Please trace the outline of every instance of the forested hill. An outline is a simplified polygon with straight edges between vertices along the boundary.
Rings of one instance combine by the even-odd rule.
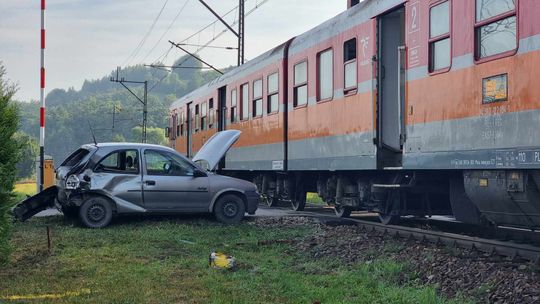
[[[140,127],[142,120],[142,104],[124,88],[118,83],[111,82],[110,78],[116,75],[116,70],[98,80],[86,80],[80,90],[68,89],[54,89],[46,97],[47,108],[46,123],[46,142],[45,146],[46,154],[53,156],[57,166],[69,153],[82,144],[92,142],[92,137],[89,125],[93,128],[98,141],[102,142],[111,141],[127,141],[140,142]],[[175,62],[174,66],[197,67],[202,69],[175,69],[170,74],[166,71],[154,68],[148,68],[140,65],[124,68],[119,75],[127,80],[142,81],[147,80],[150,91],[148,95],[148,142],[160,144],[165,144],[164,128],[167,124],[167,115],[170,104],[180,97],[217,77],[217,73],[213,71],[203,71],[199,62],[192,58],[182,57]],[[20,102],[21,119],[20,131],[30,136],[33,141],[37,140],[39,135],[39,103]],[[140,96],[144,96],[142,86],[131,85],[132,90]]]

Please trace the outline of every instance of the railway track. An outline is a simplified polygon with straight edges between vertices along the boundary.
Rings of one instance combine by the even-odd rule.
[[[413,227],[394,225],[385,225],[368,219],[350,218],[338,218],[326,212],[324,208],[319,208],[314,211],[291,212],[286,214],[293,216],[300,216],[313,217],[318,219],[323,223],[329,225],[355,225],[368,232],[375,232],[392,236],[398,238],[419,240],[420,241],[460,248],[475,250],[495,256],[500,256],[519,261],[528,261],[540,266],[540,246],[536,246],[528,243],[518,243],[514,241],[502,241],[497,238],[520,235],[519,231],[504,231],[505,235],[494,235],[488,238],[443,231],[437,231]],[[469,229],[468,225],[464,225],[464,229]],[[458,225],[452,225],[454,230]],[[531,233],[524,230],[525,234]],[[482,229],[477,228],[479,232]]]

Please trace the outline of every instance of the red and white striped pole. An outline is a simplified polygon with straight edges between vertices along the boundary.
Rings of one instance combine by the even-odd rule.
[[[45,0],[41,0],[41,59],[40,82],[40,99],[41,103],[40,114],[40,175],[39,191],[43,191],[44,183],[44,152],[45,130],[45,97],[44,93],[45,85]]]

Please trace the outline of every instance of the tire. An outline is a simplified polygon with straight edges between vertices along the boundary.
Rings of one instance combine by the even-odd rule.
[[[237,195],[229,194],[223,196],[219,198],[214,207],[214,214],[217,220],[222,223],[227,224],[236,224],[240,222],[243,218],[245,213],[246,208],[243,200]]]
[[[79,207],[75,206],[71,206],[67,207],[66,206],[62,206],[61,208],[61,212],[62,212],[65,218],[69,219],[73,219],[78,217],[79,215]]]
[[[306,203],[306,199],[307,193],[302,185],[299,185],[295,192],[295,196],[293,200],[291,200],[291,206],[292,210],[297,211],[303,211],[305,207]]]
[[[106,227],[111,222],[113,213],[112,206],[109,200],[103,197],[97,196],[91,196],[83,202],[79,210],[79,218],[82,224],[87,227],[97,229]]]
[[[346,218],[350,217],[352,210],[350,207],[339,206],[335,206],[334,208],[336,216],[342,218]]]

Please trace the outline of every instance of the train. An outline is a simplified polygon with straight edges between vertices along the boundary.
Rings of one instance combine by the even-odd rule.
[[[457,221],[471,224],[519,227],[533,230],[540,227],[540,85],[535,83],[540,73],[540,12],[540,0],[350,0],[344,12],[304,33],[295,37],[184,96],[170,106],[167,134],[171,147],[191,157],[215,132],[228,129],[239,129],[243,134],[220,164],[219,172],[255,182],[266,205],[289,204],[295,210],[304,210],[307,192],[314,192],[334,208],[338,216],[347,217],[354,211],[378,212],[382,223],[391,224],[406,216],[430,217],[437,215],[453,216]]]

